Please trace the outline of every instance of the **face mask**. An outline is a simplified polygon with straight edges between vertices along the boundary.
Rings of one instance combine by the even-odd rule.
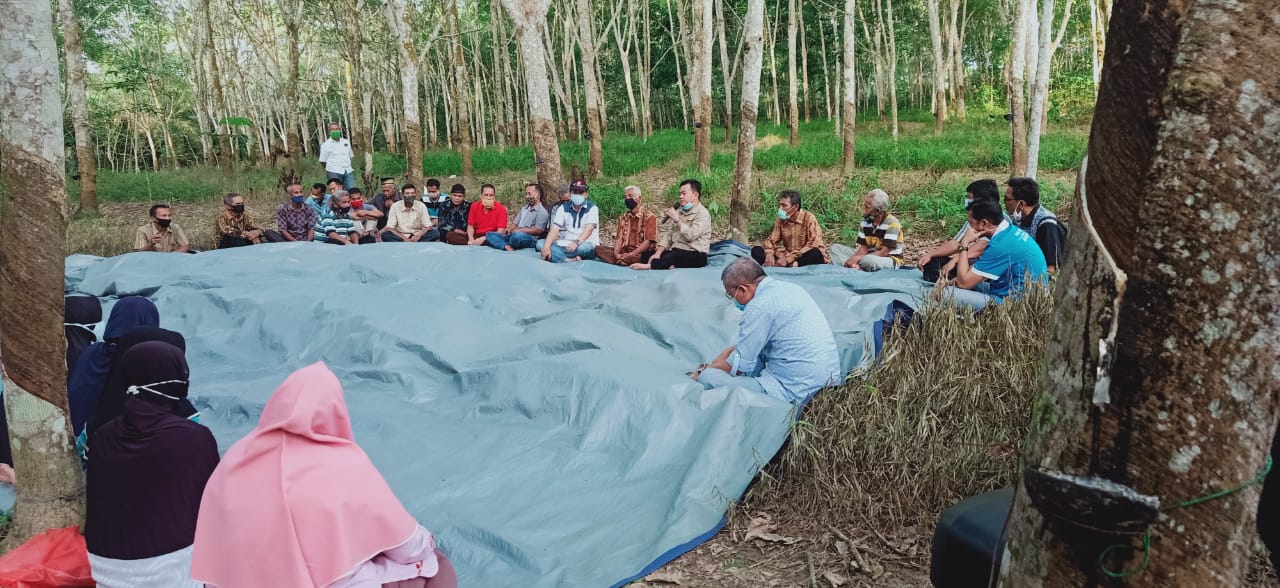
[[[483,208],[487,210],[491,210],[494,206],[495,201],[482,199],[482,204]]]
[[[416,195],[404,195],[402,198],[405,207],[411,207],[416,199]]]
[[[538,201],[538,199],[535,195],[534,197],[526,197],[526,202],[528,206],[532,207],[536,205]]]
[[[572,194],[570,198],[571,202],[576,206],[582,206],[586,200],[585,195],[579,194]]]
[[[867,214],[863,216],[863,221],[869,224],[874,224],[874,215],[872,214]]]
[[[787,220],[789,217],[788,213],[784,209],[780,208],[777,211],[777,217],[782,220]]]
[[[156,219],[156,223],[159,227],[164,228],[168,228],[171,224],[171,219]]]
[[[294,204],[303,204],[305,200],[305,197],[301,195],[297,195],[295,196],[291,196],[290,200]]]
[[[237,204],[232,206],[232,210],[236,213],[243,213],[245,210],[245,205],[243,204]]]
[[[636,200],[632,198],[625,198],[625,205],[628,210],[634,209],[638,204]]]
[[[741,303],[734,299],[733,302],[736,308],[740,311],[744,311],[746,306],[746,304]]]
[[[351,207],[358,209],[361,209],[363,206],[363,199],[352,199],[351,202]]]
[[[1023,216],[1021,210],[1017,210],[1010,215],[1014,222],[1020,222]]]
[[[682,207],[684,211],[689,211],[693,209],[694,204],[691,202],[683,205]]]
[[[964,200],[964,207],[966,210],[969,209],[973,202],[973,199],[971,198],[966,197]]]
[[[82,329],[94,334],[94,324],[70,323],[64,322],[64,327],[74,327]]]
[[[181,384],[185,387],[189,383],[185,380],[169,380],[150,384],[130,386],[126,391],[126,395],[136,395],[143,391],[145,391],[167,399],[177,401],[182,399],[181,397],[173,396],[160,392],[154,387],[170,384]]]
[[[350,205],[345,207],[339,207],[336,209],[338,213],[344,214],[348,213],[351,209]]]
[[[339,131],[332,131],[328,134],[332,139],[337,140],[341,138],[341,132]]]

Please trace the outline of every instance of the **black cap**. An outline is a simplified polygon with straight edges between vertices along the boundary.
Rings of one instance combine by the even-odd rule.
[[[575,193],[580,194],[588,192],[588,186],[584,179],[578,179],[573,181],[570,185],[569,189],[571,193]]]

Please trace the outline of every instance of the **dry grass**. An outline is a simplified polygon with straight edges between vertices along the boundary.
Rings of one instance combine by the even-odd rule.
[[[766,471],[765,480],[752,491],[749,501],[777,503],[830,520],[858,520],[888,527],[931,526],[939,513],[959,499],[1011,483],[1015,475],[1017,450],[1027,424],[1044,348],[1052,300],[1048,289],[1039,289],[1022,300],[1008,302],[975,316],[948,305],[927,305],[908,328],[894,330],[885,343],[882,362],[865,373],[854,375],[844,387],[818,395],[794,430],[791,443]]]

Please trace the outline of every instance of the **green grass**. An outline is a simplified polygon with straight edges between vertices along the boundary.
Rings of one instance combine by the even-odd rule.
[[[240,171],[227,179],[217,168],[205,167],[193,167],[155,172],[115,172],[108,170],[98,170],[98,197],[101,202],[199,202],[221,197],[226,192],[261,193],[277,190],[280,173],[274,170],[252,168]],[[69,180],[67,186],[68,195],[74,201],[78,201],[80,187],[77,181]],[[317,163],[310,177],[323,181],[323,174]]]

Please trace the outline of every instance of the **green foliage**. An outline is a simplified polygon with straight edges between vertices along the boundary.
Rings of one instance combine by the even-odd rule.
[[[615,132],[608,135],[602,145],[603,166],[609,175],[633,175],[645,170],[663,166],[676,157],[691,152],[692,139],[688,132],[676,128],[656,132],[646,141],[643,137]],[[495,148],[473,150],[473,166],[475,174],[489,174],[507,171],[524,172],[533,169],[534,157],[532,146],[507,147],[503,152]],[[425,152],[423,158],[424,172],[429,175],[461,175],[461,154],[451,149],[436,149]],[[589,141],[560,141],[562,167],[567,175],[575,164],[583,173],[587,169]],[[375,171],[401,174],[404,168],[404,155],[375,155]]]
[[[199,202],[219,198],[226,192],[268,192],[277,188],[278,174],[272,170],[245,170],[230,178],[226,178],[215,168],[198,168],[193,167],[159,172],[115,172],[100,169],[97,177],[99,200],[105,202]],[[79,183],[69,179],[67,189],[69,195],[78,196],[79,192]]]

